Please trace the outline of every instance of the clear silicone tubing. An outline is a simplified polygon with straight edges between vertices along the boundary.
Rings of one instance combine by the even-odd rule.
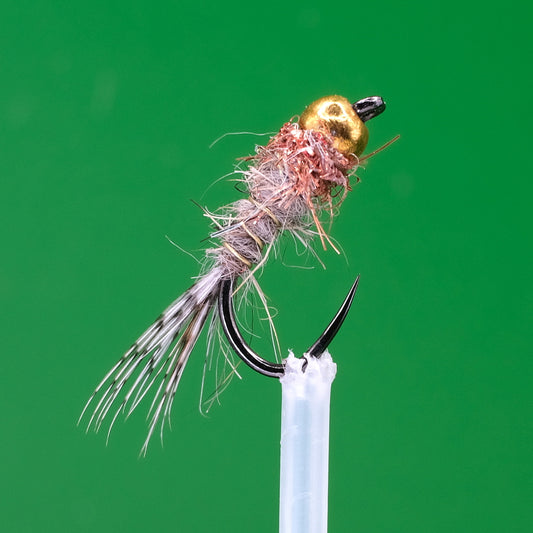
[[[328,474],[330,398],[331,386],[336,373],[336,366],[329,353],[325,352],[319,359],[311,357],[307,359],[297,358],[291,353],[286,361],[285,373],[281,379],[282,389],[281,457],[280,484],[280,533],[326,533],[328,513]]]

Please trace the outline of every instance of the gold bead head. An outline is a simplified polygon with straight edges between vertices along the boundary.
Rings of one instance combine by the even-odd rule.
[[[299,120],[300,128],[305,129],[319,131],[332,137],[334,147],[346,156],[353,154],[360,156],[366,147],[368,141],[369,133],[365,124],[357,114],[349,100],[341,96],[333,95],[321,98],[310,104],[304,111]]]

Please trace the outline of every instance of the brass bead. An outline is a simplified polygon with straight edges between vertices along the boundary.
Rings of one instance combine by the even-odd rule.
[[[332,137],[335,148],[345,155],[353,154],[360,156],[367,145],[369,134],[367,127],[354,110],[349,100],[341,96],[333,95],[321,98],[310,104],[304,111],[299,120],[299,124],[302,129],[314,130],[328,134]]]

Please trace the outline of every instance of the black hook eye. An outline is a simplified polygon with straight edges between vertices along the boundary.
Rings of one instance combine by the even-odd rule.
[[[386,109],[386,105],[384,101],[381,97],[377,96],[372,96],[360,100],[356,102],[352,106],[359,117],[363,122],[365,122],[377,116],[382,113]]]
[[[253,369],[264,375],[279,378],[284,374],[284,365],[267,361],[254,351],[245,341],[237,325],[233,304],[233,294],[234,278],[222,281],[219,295],[218,310],[224,332],[231,346],[240,358]],[[339,310],[328,326],[317,340],[305,353],[308,356],[319,358],[324,352],[338,332],[352,304],[359,281],[359,275],[355,281]]]

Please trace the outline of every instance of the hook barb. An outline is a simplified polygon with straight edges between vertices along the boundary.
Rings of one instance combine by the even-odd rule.
[[[262,374],[267,376],[279,378],[284,374],[284,364],[274,363],[264,359],[249,346],[244,339],[237,325],[233,304],[233,288],[235,280],[230,278],[221,283],[218,306],[218,311],[224,332],[231,346],[240,358],[253,369]],[[353,301],[359,280],[358,276],[340,308],[331,322],[314,344],[305,352],[305,356],[319,358],[324,352],[338,332],[347,315]]]

